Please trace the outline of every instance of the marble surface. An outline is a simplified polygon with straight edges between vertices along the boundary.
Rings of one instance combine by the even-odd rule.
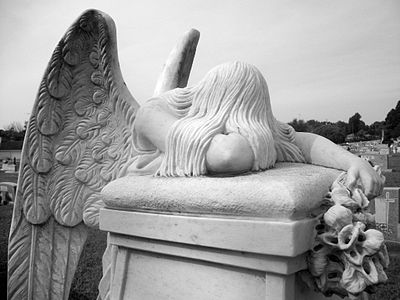
[[[278,163],[274,168],[267,171],[232,177],[171,177],[165,178],[149,176],[129,176],[113,181],[103,189],[102,194],[107,207],[123,210],[148,211],[172,213],[219,215],[242,217],[253,217],[285,219],[297,220],[310,216],[310,212],[317,210],[321,200],[341,171],[312,165],[296,163]]]

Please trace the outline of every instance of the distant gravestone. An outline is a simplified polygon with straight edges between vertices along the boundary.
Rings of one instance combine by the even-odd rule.
[[[12,201],[14,200],[15,191],[12,183],[11,187],[9,184],[4,184],[0,183],[0,204],[2,205],[7,204]]]
[[[16,170],[16,165],[12,164],[4,164],[3,162],[2,166],[2,170],[3,170],[7,172],[15,172]]]
[[[361,157],[370,161],[375,165],[379,165],[383,171],[388,169],[388,156],[386,155],[382,155],[378,153],[374,153],[371,152],[363,154],[360,155]]]
[[[399,171],[400,169],[400,153],[395,153],[397,154],[390,154],[388,157],[388,169],[393,169],[391,170]]]
[[[379,228],[385,234],[385,238],[389,240],[399,240],[399,234],[398,230],[399,220],[399,205],[400,187],[395,187],[391,188],[385,188],[382,196],[376,198],[374,205],[372,205],[371,209],[375,214],[375,219],[378,230]]]
[[[388,155],[389,153],[389,149],[380,149],[379,153],[382,155]]]
[[[388,155],[389,153],[389,148],[387,144],[379,144],[375,146],[375,147],[380,154],[383,155]]]

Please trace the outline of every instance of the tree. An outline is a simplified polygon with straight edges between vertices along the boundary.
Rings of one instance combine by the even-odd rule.
[[[353,116],[349,118],[348,125],[349,123],[349,129],[348,133],[352,133],[355,134],[360,131],[360,130],[365,129],[365,123],[361,120],[361,116],[358,112],[353,115]]]
[[[345,134],[340,127],[335,124],[326,124],[317,128],[314,132],[315,133],[325,137],[335,143],[341,143],[345,142],[345,138],[346,136]]]
[[[385,126],[385,122],[383,121],[376,121],[369,126],[368,134],[375,137],[376,138],[380,138],[382,134],[382,130],[384,130]]]
[[[334,124],[339,128],[341,134],[345,137],[346,137],[348,129],[348,124],[346,122],[342,121],[339,121]]]
[[[26,125],[25,127],[19,122],[14,121],[5,127],[7,129],[5,130],[0,130],[0,136],[4,142],[5,141],[14,140],[19,141],[24,139],[24,137],[26,130]]]
[[[309,132],[308,127],[304,120],[295,118],[291,122],[287,123],[294,128],[296,132]]]
[[[23,131],[24,129],[24,127],[20,122],[15,121],[11,122],[7,127],[6,125],[6,130],[10,131],[19,132]]]
[[[396,138],[400,136],[399,129],[397,129],[400,123],[400,101],[398,101],[396,106],[395,108],[390,110],[385,119],[385,126],[387,138],[384,139]]]
[[[316,120],[311,119],[313,120],[308,120],[306,123],[308,127],[310,132],[315,132],[316,129],[323,125],[325,125],[321,122]]]
[[[391,132],[391,137],[394,138],[400,137],[400,122]]]

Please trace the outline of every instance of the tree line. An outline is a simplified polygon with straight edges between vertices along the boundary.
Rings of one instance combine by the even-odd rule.
[[[5,129],[0,129],[0,136],[2,140],[2,142],[13,141],[23,141],[25,134],[27,126],[27,121],[24,122],[24,126],[19,122],[15,121],[6,126]]]
[[[393,139],[400,137],[400,99],[395,107],[388,112],[384,121],[376,121],[367,126],[358,112],[349,118],[348,122],[340,121],[335,123],[327,121],[325,121],[294,119],[287,124],[291,125],[297,132],[312,132],[323,136],[336,143],[344,143],[347,136],[347,141],[354,141],[380,139],[382,138],[382,131],[383,133],[383,143],[389,143]],[[20,122],[13,122],[7,126],[5,130],[0,130],[0,136],[3,142],[14,140],[16,141],[23,140],[26,131],[27,123],[26,121],[23,126]]]
[[[301,119],[294,119],[289,123],[297,132],[312,132],[323,136],[336,143],[340,143],[365,140],[383,139],[383,143],[391,143],[392,140],[400,137],[400,101],[398,101],[396,107],[389,111],[384,121],[376,121],[369,125],[366,125],[364,121],[362,121],[362,116],[357,112],[349,118],[347,123],[343,121],[339,121],[335,123],[327,121],[310,120],[306,121]]]

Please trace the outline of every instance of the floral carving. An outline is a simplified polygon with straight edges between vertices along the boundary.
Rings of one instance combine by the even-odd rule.
[[[321,215],[315,228],[317,233],[314,245],[308,257],[308,267],[312,277],[302,276],[305,280],[317,290],[328,296],[336,294],[342,297],[348,296],[352,299],[356,299],[362,292],[373,292],[374,286],[387,280],[384,269],[388,267],[389,259],[382,232],[374,229],[374,216],[368,212],[368,200],[359,187],[349,190],[345,185],[346,173],[342,173],[333,184],[329,193],[324,201],[329,207],[325,213]],[[380,170],[376,168],[379,174]]]

